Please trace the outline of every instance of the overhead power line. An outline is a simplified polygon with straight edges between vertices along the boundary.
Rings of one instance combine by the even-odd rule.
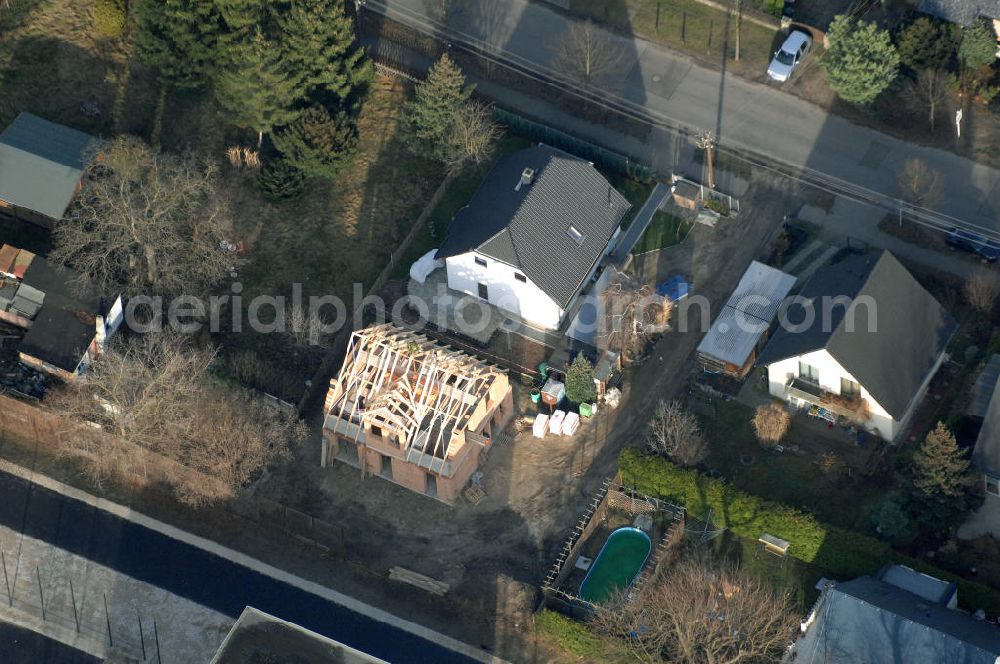
[[[636,103],[609,91],[598,89],[581,90],[579,82],[543,64],[526,58],[426,15],[399,4],[391,4],[385,0],[366,0],[364,7],[391,19],[398,20],[417,31],[445,42],[449,48],[461,48],[480,58],[589,103],[632,120],[671,131],[681,137],[696,141],[701,129],[680,123],[661,112]],[[805,166],[792,164],[774,156],[761,154],[720,140],[716,144],[716,151],[752,166],[765,169],[796,181],[833,194],[876,206],[925,228],[947,232],[955,228],[967,230],[1000,243],[1000,231],[983,227],[935,210],[906,202],[898,198]]]

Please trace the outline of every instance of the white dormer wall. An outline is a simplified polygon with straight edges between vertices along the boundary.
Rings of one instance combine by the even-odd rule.
[[[893,441],[905,423],[906,418],[902,421],[896,421],[870,394],[863,384],[841,366],[825,348],[802,355],[786,359],[768,365],[769,390],[771,395],[788,402],[787,385],[793,377],[799,377],[799,363],[803,362],[816,368],[819,374],[819,385],[823,390],[840,395],[841,387],[841,377],[859,383],[861,397],[867,401],[871,416],[866,426],[876,430],[881,437],[889,441]]]
[[[514,274],[524,274],[519,269],[492,258],[472,252],[446,258],[446,267],[449,289],[479,297],[479,283],[487,286],[488,302],[517,316],[531,325],[547,330],[557,330],[565,311],[560,306],[529,279],[520,282]],[[485,267],[476,263],[476,257],[487,262]]]

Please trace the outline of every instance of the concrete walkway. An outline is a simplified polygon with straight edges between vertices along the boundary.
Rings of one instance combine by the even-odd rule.
[[[822,177],[889,200],[899,197],[897,178],[906,160],[919,159],[941,174],[945,195],[935,207],[937,212],[996,232],[1000,207],[1000,171],[943,150],[919,146],[852,123],[817,106],[782,92],[779,87],[756,83],[696,65],[686,57],[645,40],[606,31],[605,37],[622,52],[617,76],[611,76],[601,92],[618,107],[631,107],[655,124],[642,139],[625,136],[606,126],[582,128],[579,120],[567,122],[535,100],[533,113],[521,95],[491,92],[483,81],[479,87],[489,95],[565,130],[634,157],[665,172],[693,154],[686,138],[678,138],[676,131],[714,130],[721,146],[744,150]],[[423,32],[440,34],[455,47],[475,48],[504,63],[552,77],[565,78],[554,67],[554,46],[578,19],[547,6],[522,0],[485,0],[453,4],[445,23],[428,11],[427,0],[367,0],[362,11],[379,12]]]
[[[647,229],[654,216],[671,194],[672,188],[664,183],[658,182],[642,207],[638,212],[627,229],[621,236],[615,248],[609,258],[621,266],[628,258],[632,250]]]
[[[13,598],[7,595],[6,582],[0,588],[0,619],[29,629],[101,659],[115,656],[137,661],[156,662],[157,641],[164,661],[185,662],[207,662],[212,658],[234,621],[227,616],[42,541],[0,525],[0,544]]]
[[[990,536],[995,538],[1000,537],[1000,498],[988,494],[982,506],[977,510],[958,528],[957,533],[958,538],[965,540],[986,536]]]
[[[807,245],[799,250],[788,263],[781,266],[781,269],[788,274],[795,274],[799,267],[806,259],[810,257],[816,252],[822,250],[824,243],[818,240],[811,240]]]
[[[799,271],[794,273],[797,278],[797,285],[801,286],[820,268],[828,262],[829,262],[841,247],[828,245],[819,253],[810,259]]]

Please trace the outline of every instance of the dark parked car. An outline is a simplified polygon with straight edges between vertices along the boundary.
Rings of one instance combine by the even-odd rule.
[[[954,229],[948,234],[947,241],[948,246],[978,255],[987,262],[994,263],[1000,258],[1000,244],[972,231],[961,229]]]

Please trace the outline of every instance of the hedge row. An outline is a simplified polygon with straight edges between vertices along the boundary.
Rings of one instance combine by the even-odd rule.
[[[893,550],[887,543],[867,535],[822,523],[813,516],[786,505],[747,494],[722,481],[689,469],[680,468],[663,458],[632,448],[623,451],[620,458],[620,470],[623,484],[643,492],[684,506],[693,517],[701,517],[711,510],[712,522],[754,542],[765,532],[790,542],[789,555],[815,566],[835,577],[850,578],[873,573],[886,563],[899,563],[949,581],[956,581],[959,586],[959,601],[968,609],[983,609],[992,615],[1000,615],[1000,592],[983,585],[965,580]]]
[[[640,181],[651,181],[654,175],[651,169],[623,155],[608,150],[544,124],[539,123],[507,110],[494,106],[493,111],[497,120],[515,132],[531,139],[566,151],[627,177]]]

